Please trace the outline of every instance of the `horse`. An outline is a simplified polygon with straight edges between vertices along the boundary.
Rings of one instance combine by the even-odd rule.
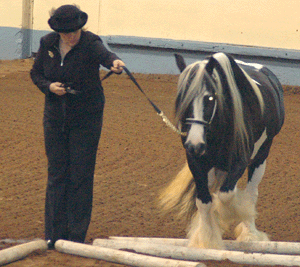
[[[174,179],[161,193],[159,197],[161,207],[166,211],[176,211],[180,217],[186,218],[189,223],[187,230],[188,246],[201,248],[224,249],[223,233],[232,229],[237,241],[269,241],[268,235],[256,228],[255,221],[257,214],[256,207],[258,196],[258,186],[262,179],[266,168],[266,160],[269,154],[273,139],[280,131],[284,122],[285,110],[284,112],[283,89],[276,75],[263,65],[246,63],[235,59],[231,55],[224,53],[215,53],[201,61],[196,62],[187,66],[182,56],[176,54],[176,61],[181,73],[178,80],[178,87],[175,105],[175,121],[178,128],[182,133],[181,140],[186,153],[187,163]],[[236,186],[247,169],[247,179],[245,187]]]

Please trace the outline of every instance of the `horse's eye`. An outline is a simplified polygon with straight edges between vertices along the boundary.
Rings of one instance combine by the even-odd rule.
[[[212,103],[215,99],[213,95],[209,95],[211,96],[207,96],[203,99],[205,99],[205,103],[208,105],[211,105]]]

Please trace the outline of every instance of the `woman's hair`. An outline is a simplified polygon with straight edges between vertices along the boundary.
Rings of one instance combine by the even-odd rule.
[[[57,9],[58,8],[52,7],[50,11],[49,12],[50,17],[54,15],[54,14]],[[74,6],[80,10],[81,10],[79,5],[75,4],[73,4]]]

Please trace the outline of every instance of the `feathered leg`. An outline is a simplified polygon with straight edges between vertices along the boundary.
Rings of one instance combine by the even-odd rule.
[[[218,223],[216,215],[214,211],[213,204],[212,202],[206,203],[208,204],[203,203],[198,199],[196,199],[196,205],[198,210],[192,219],[190,227],[188,234],[189,242],[189,246],[192,247],[204,248],[223,249],[224,247],[222,237],[222,233]]]
[[[258,186],[264,174],[266,166],[266,159],[263,163],[255,168],[254,169],[252,176],[247,185],[243,195],[240,199],[243,199],[243,203],[242,208],[245,207],[244,212],[240,212],[241,222],[235,229],[235,234],[238,241],[268,241],[269,239],[266,233],[263,232],[256,229],[255,223],[256,213],[256,206],[258,195]],[[248,215],[245,216],[245,210],[248,211]]]

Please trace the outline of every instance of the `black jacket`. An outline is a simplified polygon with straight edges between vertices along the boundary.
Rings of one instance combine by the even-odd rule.
[[[63,61],[59,51],[59,33],[53,32],[41,38],[40,46],[30,73],[34,83],[45,95],[45,110],[44,114],[46,118],[61,123],[66,120],[73,121],[84,120],[87,116],[103,112],[103,109],[105,100],[99,74],[100,65],[110,69],[114,60],[119,58],[115,54],[107,50],[98,36],[90,32],[82,31],[79,43],[73,49],[68,52]],[[50,91],[49,87],[52,82],[59,82],[71,85],[71,89],[81,92],[75,95],[68,93],[63,96],[58,96]]]

